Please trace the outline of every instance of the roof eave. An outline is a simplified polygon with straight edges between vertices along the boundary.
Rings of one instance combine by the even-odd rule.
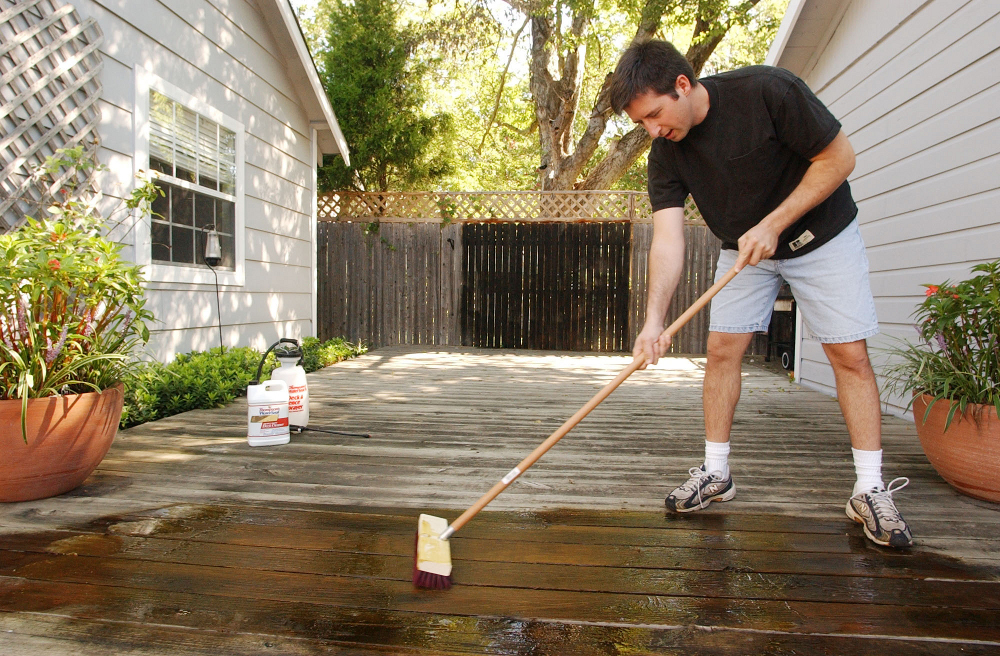
[[[339,154],[346,165],[350,165],[349,149],[322,83],[297,19],[288,0],[272,0],[261,4],[262,10],[271,23],[279,21],[284,30],[274,30],[275,38],[287,37],[290,46],[294,50],[296,62],[287,62],[289,69],[294,65],[300,66],[301,75],[291,75],[299,87],[307,87],[299,90],[302,101],[310,105],[306,109],[311,127],[318,131],[319,160],[325,154]]]
[[[803,78],[807,77],[816,64],[820,56],[832,38],[850,4],[850,0],[790,0],[789,4],[776,36],[765,60],[766,64],[784,68]]]
[[[802,10],[803,6],[807,0],[790,0],[778,31],[765,59],[765,64],[779,67],[781,56],[796,25]]]

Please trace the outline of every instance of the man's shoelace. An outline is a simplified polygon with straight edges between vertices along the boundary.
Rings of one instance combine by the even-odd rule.
[[[870,492],[872,499],[875,512],[879,519],[898,519],[899,513],[894,504],[892,497],[893,493],[900,490],[908,485],[909,479],[905,477],[899,477],[892,480],[884,490],[878,490]],[[895,484],[901,481],[900,485]]]
[[[690,479],[680,487],[682,489],[696,494],[699,506],[703,501],[701,492],[702,488],[702,481],[707,478],[711,478],[711,474],[705,471],[700,467],[693,467],[689,469]]]

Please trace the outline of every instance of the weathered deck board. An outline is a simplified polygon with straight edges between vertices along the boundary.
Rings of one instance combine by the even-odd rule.
[[[252,449],[245,443],[245,406],[189,413],[121,433],[101,468],[79,489],[60,498],[0,506],[0,653],[37,654],[317,654],[675,654],[985,654],[1000,651],[1000,513],[997,506],[961,497],[934,474],[907,422],[884,419],[886,474],[910,476],[912,484],[896,497],[918,544],[904,553],[870,546],[842,510],[854,476],[847,436],[836,401],[792,385],[781,376],[748,365],[731,458],[739,497],[691,516],[663,516],[662,497],[701,457],[700,360],[676,359],[635,375],[452,541],[456,586],[449,591],[415,591],[410,582],[415,514],[421,510],[451,518],[481,494],[627,364],[628,357],[454,349],[384,348],[311,375],[312,425],[373,434],[370,439],[315,433],[297,435],[284,447]]]

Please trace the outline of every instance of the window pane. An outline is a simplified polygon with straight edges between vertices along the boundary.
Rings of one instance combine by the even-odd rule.
[[[171,187],[172,202],[170,219],[172,223],[193,226],[193,193],[189,190],[178,187]]]
[[[169,175],[173,175],[173,170],[172,165],[167,161],[154,158],[151,154],[149,162],[149,168],[152,170]]]
[[[153,218],[157,218],[166,221],[170,220],[170,185],[161,181],[156,181],[155,186],[164,192],[164,196],[157,195],[152,203],[151,207],[153,214]]]
[[[173,119],[174,103],[161,94],[155,91],[150,91],[150,140],[149,167],[154,170],[173,175]]]
[[[217,230],[221,233],[232,235],[235,231],[235,202],[215,199],[216,211]]]
[[[190,228],[174,225],[171,228],[171,238],[172,244],[171,253],[173,262],[194,264],[194,231]]]
[[[203,117],[199,117],[199,141],[198,146],[199,168],[199,184],[214,190],[218,190],[218,124]]]
[[[175,177],[192,182],[196,182],[197,160],[197,114],[179,104],[175,104],[175,113]]]
[[[215,207],[215,199],[207,195],[199,193],[195,193],[195,226],[198,228],[204,228],[215,224],[215,217],[214,213]]]
[[[236,133],[220,126],[219,141],[219,146],[220,184],[219,191],[235,196],[236,172]]]
[[[195,230],[195,253],[194,253],[196,264],[205,264],[205,251],[207,239],[207,233],[202,230]]]
[[[152,259],[155,261],[170,262],[170,228],[168,224],[163,223],[153,220],[151,228],[152,254]]]
[[[234,256],[235,252],[234,247],[234,237],[231,235],[226,235],[220,235],[220,239],[223,257],[219,268],[234,269]]]

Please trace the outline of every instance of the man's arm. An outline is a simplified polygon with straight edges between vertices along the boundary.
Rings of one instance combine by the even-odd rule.
[[[648,364],[655,364],[659,358],[665,354],[670,345],[670,338],[661,336],[671,299],[684,268],[684,217],[683,208],[667,208],[653,213],[653,235],[648,258],[646,319],[642,330],[637,336],[633,351],[634,358],[644,354]]]
[[[855,167],[855,153],[845,133],[841,130],[830,144],[810,160],[811,164],[799,184],[779,206],[739,239],[739,254],[735,267],[739,271],[747,264],[753,265],[772,256],[776,251],[780,234],[804,215],[831,195],[847,178]]]

